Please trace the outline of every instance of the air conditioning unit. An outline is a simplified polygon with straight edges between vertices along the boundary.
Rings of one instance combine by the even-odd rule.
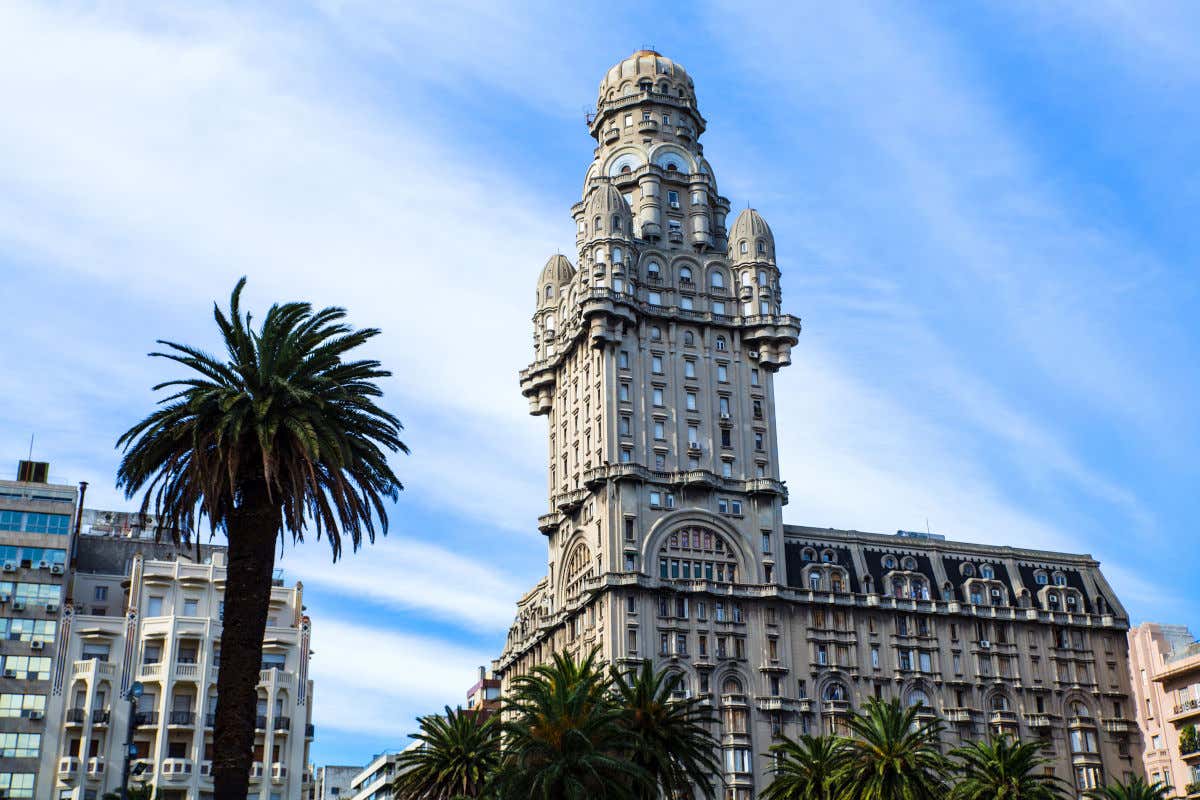
[[[58,612],[59,608],[59,604],[51,602],[46,604],[46,611],[50,613],[54,613]]]
[[[6,678],[16,678],[17,674],[15,670],[9,669],[5,669],[3,675]]]
[[[15,601],[12,605],[12,610],[16,612],[23,611],[25,607],[24,602],[20,601]]]
[[[31,642],[31,649],[36,650],[40,650],[44,649],[45,643],[41,640],[35,640]]]
[[[672,209],[679,209],[681,204],[677,201],[673,201],[675,202],[670,202],[669,204]]]
[[[981,649],[987,650],[991,648],[991,644],[989,640],[980,640],[979,644]]]
[[[52,564],[50,568],[51,574],[57,575],[61,575],[64,573],[64,569],[63,565],[59,564]]]
[[[44,714],[42,711],[38,711],[34,710],[36,711],[31,711],[28,718],[31,720],[40,720],[44,718]]]
[[[10,598],[10,594],[4,593],[6,594],[0,594],[0,604],[5,604],[9,602]]]
[[[748,351],[748,356],[752,359],[756,360],[760,358],[760,353],[757,349]]]
[[[45,560],[40,560],[38,568],[44,570],[49,569],[51,565],[49,561]]]
[[[17,570],[17,566],[16,562],[12,561],[5,561],[3,567],[3,572],[14,572]]]
[[[688,450],[698,452],[701,450],[701,446],[699,442],[692,441],[688,443]]]
[[[730,413],[726,412],[722,412],[720,415],[720,419],[728,421],[731,417]]]

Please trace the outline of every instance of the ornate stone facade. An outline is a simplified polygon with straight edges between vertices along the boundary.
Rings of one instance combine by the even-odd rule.
[[[691,80],[681,66],[651,51],[640,51],[608,71],[589,125],[598,146],[573,215],[577,228],[578,268],[559,254],[548,260],[537,281],[533,362],[520,376],[532,413],[549,419],[549,506],[538,525],[548,542],[548,575],[518,602],[518,614],[494,671],[506,684],[558,650],[599,650],[613,664],[632,664],[648,658],[682,672],[687,693],[703,696],[718,711],[728,798],[752,798],[768,781],[766,752],[774,734],[840,730],[848,713],[873,696],[900,696],[947,720],[947,745],[983,735],[989,728],[1048,738],[1063,777],[1083,785],[1138,770],[1137,730],[1130,715],[1125,612],[1090,557],[947,542],[925,535],[888,536],[783,525],[787,493],[778,471],[773,376],[790,362],[801,321],[784,313],[773,234],[757,211],[744,209],[727,232],[728,207],[698,140],[705,128]]]

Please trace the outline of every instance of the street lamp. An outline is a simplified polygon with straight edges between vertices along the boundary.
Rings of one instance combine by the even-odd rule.
[[[144,692],[144,686],[139,682],[135,681],[130,686],[124,698],[130,702],[130,708],[127,727],[120,793],[120,800],[128,800],[128,783],[131,759],[136,752],[133,737],[136,724],[137,709],[138,703]]]

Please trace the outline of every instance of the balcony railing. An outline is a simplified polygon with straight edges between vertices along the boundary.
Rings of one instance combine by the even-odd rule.
[[[311,723],[305,724],[305,738],[311,739],[315,737],[315,725]]]
[[[276,731],[290,731],[291,725],[291,721],[290,717],[284,716],[279,716],[274,719],[274,725],[273,729]]]
[[[257,715],[255,724],[256,730],[265,730],[267,725],[267,717],[264,715]]]
[[[92,713],[92,723],[94,726],[107,725],[110,720],[110,709],[94,709]]]
[[[158,712],[137,712],[134,716],[135,725],[140,726],[154,726],[158,724],[159,716]]]
[[[66,716],[66,722],[69,724],[82,724],[86,719],[86,709],[79,707],[68,709]]]
[[[175,725],[189,726],[193,725],[196,717],[195,713],[191,711],[186,711],[179,710],[169,712],[168,720],[168,724]]]
[[[213,728],[215,725],[215,712],[209,712],[205,714],[205,727],[209,728]]]

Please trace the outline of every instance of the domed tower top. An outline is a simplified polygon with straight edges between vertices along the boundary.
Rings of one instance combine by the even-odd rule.
[[[728,235],[730,261],[734,263],[766,262],[774,264],[775,260],[775,245],[771,229],[761,215],[755,209],[747,208],[739,214]]]
[[[687,101],[694,105],[696,101],[693,81],[681,65],[653,50],[642,49],[611,67],[599,87],[599,103],[611,101],[630,94],[648,91]]]
[[[613,183],[605,182],[592,189],[584,204],[583,221],[586,226],[586,236],[588,240],[604,238],[632,239],[632,212],[623,195]]]
[[[537,288],[538,308],[554,305],[557,301],[562,287],[566,286],[574,276],[575,269],[567,258],[559,253],[549,259],[544,266],[538,278]]]

